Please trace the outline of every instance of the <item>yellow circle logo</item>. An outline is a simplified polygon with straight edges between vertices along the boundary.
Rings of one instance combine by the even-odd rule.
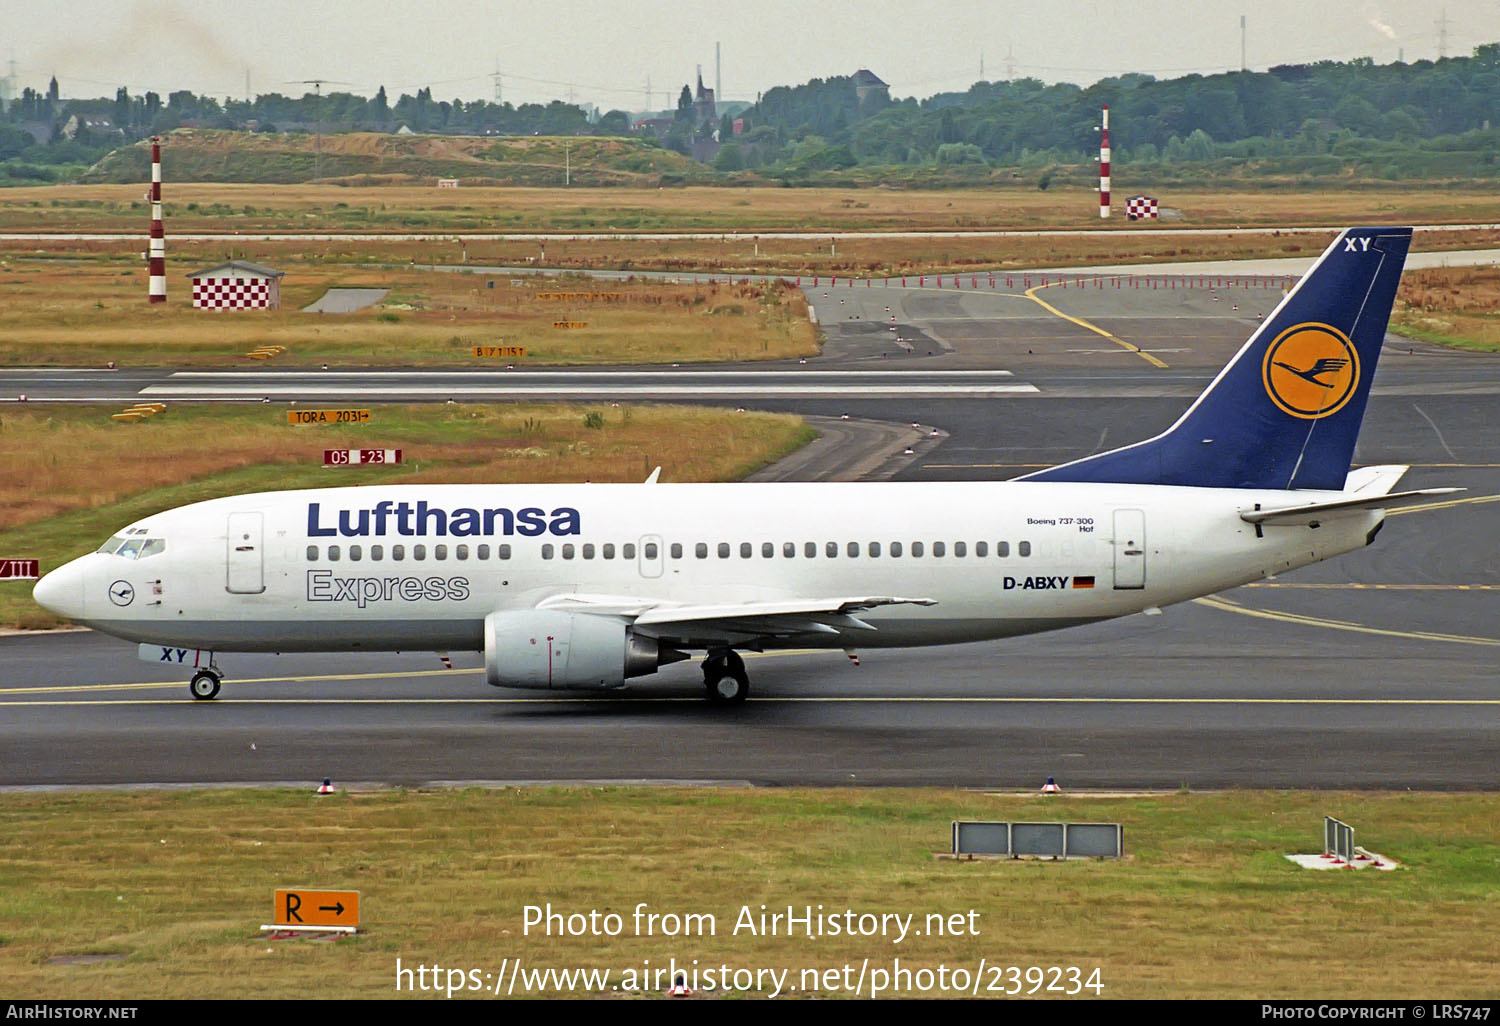
[[[1285,330],[1269,347],[1264,360],[1262,373],[1265,389],[1276,406],[1289,415],[1303,419],[1318,419],[1331,415],[1343,407],[1353,395],[1359,380],[1360,368],[1358,354],[1350,341],[1342,332],[1326,324],[1306,323]]]

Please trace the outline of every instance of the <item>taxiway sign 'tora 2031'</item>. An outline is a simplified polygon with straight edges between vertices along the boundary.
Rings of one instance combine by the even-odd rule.
[[[1351,467],[1351,460],[1412,231],[1403,227],[1344,230],[1179,420],[1157,437],[1004,482],[700,484],[467,485],[407,485],[272,492],[221,498],[152,515],[124,528],[97,550],[48,573],[34,588],[38,603],[76,622],[140,644],[142,657],[194,665],[193,696],[214,698],[222,679],[215,652],[482,651],[489,685],[541,689],[611,689],[700,651],[709,699],[737,703],[749,693],[742,651],[936,645],[1007,637],[1119,617],[1206,595],[1354,550],[1373,541],[1388,508],[1440,491],[1392,492],[1405,467]]]

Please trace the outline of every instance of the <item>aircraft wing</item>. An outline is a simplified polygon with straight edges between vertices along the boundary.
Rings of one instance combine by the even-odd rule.
[[[569,594],[545,599],[538,607],[562,611],[618,616],[632,623],[637,632],[692,648],[720,644],[753,645],[756,641],[788,637],[802,634],[841,635],[877,630],[874,626],[853,614],[875,608],[894,604],[935,605],[935,599],[892,596],[853,596],[697,605],[682,604],[620,596]]]

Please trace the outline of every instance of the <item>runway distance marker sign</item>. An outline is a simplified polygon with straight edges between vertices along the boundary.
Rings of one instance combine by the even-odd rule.
[[[12,558],[8,559],[0,558],[0,580],[33,580],[40,578],[39,559]]]
[[[289,425],[320,424],[337,424],[368,423],[372,417],[370,409],[310,410],[289,410],[287,416]]]

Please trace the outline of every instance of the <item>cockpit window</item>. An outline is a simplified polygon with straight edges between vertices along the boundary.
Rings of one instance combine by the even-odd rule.
[[[97,552],[114,554],[125,558],[135,560],[147,558],[165,552],[166,539],[152,538],[127,537],[122,535],[113,537],[100,548]]]

